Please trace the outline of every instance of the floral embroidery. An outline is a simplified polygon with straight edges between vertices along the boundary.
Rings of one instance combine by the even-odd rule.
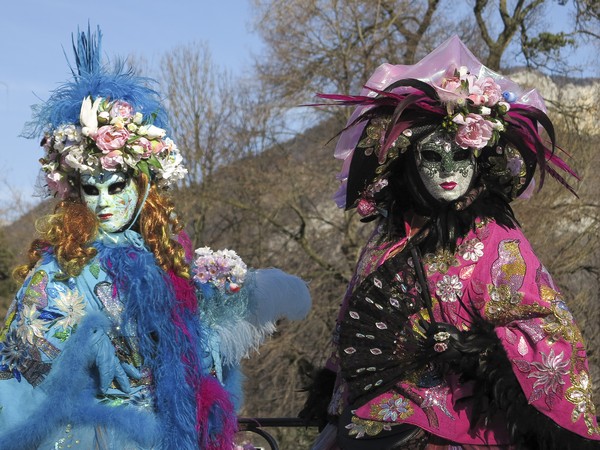
[[[563,361],[564,355],[564,351],[557,355],[554,354],[554,349],[551,349],[548,355],[541,351],[542,363],[536,362],[530,363],[538,370],[529,374],[527,378],[537,378],[537,380],[532,387],[536,388],[539,387],[543,388],[545,394],[548,394],[550,389],[553,393],[562,392],[562,388],[561,387],[565,382],[563,378],[568,372],[569,361]]]
[[[506,323],[512,320],[520,320],[537,316],[543,316],[548,315],[549,310],[536,303],[529,305],[523,305],[522,302],[524,294],[520,292],[512,292],[508,285],[501,285],[497,287],[489,283],[487,286],[490,301],[485,306],[485,311],[487,318],[495,323]]]
[[[380,433],[384,430],[388,431],[392,430],[390,424],[369,420],[364,420],[357,417],[353,416],[350,423],[344,427],[349,430],[349,436],[356,436],[356,438],[362,438],[366,434],[369,436],[374,436]]]
[[[18,324],[17,332],[19,337],[33,346],[35,337],[44,338],[44,334],[47,330],[47,324],[40,319],[40,314],[35,306],[31,305],[24,305]]]
[[[563,386],[565,383],[565,377],[569,372],[569,361],[564,359],[564,351],[555,356],[554,349],[551,349],[548,355],[541,351],[542,363],[535,361],[530,363],[525,360],[515,360],[513,361],[520,371],[524,373],[529,373],[528,378],[534,378],[538,379],[534,382],[532,392],[528,400],[530,404],[540,399],[545,395],[545,401],[550,410],[563,394]]]
[[[85,304],[83,296],[76,291],[69,290],[65,293],[60,294],[58,298],[55,300],[56,306],[62,315],[63,316],[56,321],[55,325],[66,331],[66,330],[71,328],[78,324],[85,314]]]
[[[462,288],[463,286],[457,275],[453,275],[451,276],[445,275],[441,280],[437,282],[436,287],[436,293],[440,298],[442,302],[453,302],[457,301],[458,297],[462,297]]]
[[[4,342],[0,343],[0,364],[7,366],[9,370],[14,370],[20,365],[24,355],[24,351],[22,341],[17,336],[14,329],[7,334]]]
[[[370,417],[377,420],[382,420],[388,422],[395,422],[399,419],[405,419],[411,416],[414,412],[408,400],[396,394],[391,397],[385,398],[378,403],[371,406]]]
[[[446,274],[450,267],[456,267],[460,265],[455,255],[447,249],[439,250],[436,254],[427,253],[423,258],[423,262],[427,268],[428,275],[431,275],[435,273]]]
[[[574,423],[583,415],[584,421],[587,427],[589,435],[600,434],[600,427],[594,424],[594,420],[596,411],[592,398],[592,385],[587,371],[582,371],[579,375],[571,374],[571,380],[572,386],[566,390],[566,395],[567,400],[575,405],[571,418]]]
[[[484,244],[479,239],[475,238],[464,242],[459,246],[458,251],[461,256],[464,260],[469,261],[478,262],[479,258],[483,256]]]

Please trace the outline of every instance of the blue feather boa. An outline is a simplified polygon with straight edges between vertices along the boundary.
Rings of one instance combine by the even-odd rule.
[[[198,437],[196,431],[196,408],[194,388],[187,382],[190,369],[202,374],[201,360],[202,350],[207,344],[203,341],[206,335],[203,331],[196,314],[179,314],[184,322],[185,329],[178,327],[174,320],[175,312],[184,310],[178,305],[173,286],[168,276],[157,264],[153,254],[146,250],[130,246],[109,247],[96,243],[100,260],[112,278],[121,296],[125,301],[123,320],[124,327],[133,326],[136,331],[140,352],[145,365],[152,371],[155,400],[162,436],[161,448],[170,449],[198,449]]]

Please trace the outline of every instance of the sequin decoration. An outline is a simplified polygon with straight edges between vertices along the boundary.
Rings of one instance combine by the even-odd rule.
[[[119,298],[116,290],[110,282],[102,281],[94,286],[94,292],[104,306],[107,314],[114,323],[119,323],[123,309],[123,305]]]
[[[456,418],[451,413],[447,407],[447,397],[450,389],[446,386],[441,386],[435,388],[427,389],[425,392],[425,396],[420,406],[422,409],[437,407],[441,411],[448,417],[453,420]]]
[[[363,438],[365,435],[370,436],[375,436],[385,430],[390,432],[391,428],[390,424],[371,420],[364,420],[359,418],[355,416],[352,416],[351,423],[345,426],[346,429],[349,430],[349,435],[358,438]]]
[[[397,394],[391,396],[382,398],[379,402],[371,405],[370,410],[369,417],[376,420],[380,420],[386,422],[396,422],[399,420],[403,420],[413,415],[414,411],[409,401],[403,397]]]
[[[592,386],[589,375],[586,371],[583,371],[577,375],[573,373],[570,375],[572,386],[566,390],[566,397],[568,401],[575,405],[571,419],[575,424],[582,416],[590,436],[600,434],[600,427],[594,424],[594,419],[596,412],[595,406],[592,400]]]
[[[48,275],[44,270],[39,270],[32,275],[30,283],[26,290],[22,300],[24,305],[35,305],[39,310],[48,306],[48,295],[46,290],[48,283]]]

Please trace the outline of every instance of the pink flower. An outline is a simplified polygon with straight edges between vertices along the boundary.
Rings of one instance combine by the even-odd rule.
[[[58,172],[54,171],[46,174],[46,179],[48,187],[51,191],[57,192],[60,198],[63,199],[67,198],[68,194],[70,190],[70,186],[68,182],[65,177]]]
[[[111,125],[107,125],[99,128],[93,137],[97,146],[103,153],[107,154],[115,150],[123,148],[127,141],[130,135],[129,131],[123,128],[122,129],[118,129]]]
[[[116,100],[113,104],[110,110],[110,116],[114,118],[116,117],[129,118],[133,116],[134,112],[133,108],[130,104],[126,102],[121,100]]]
[[[139,146],[141,148],[142,152],[142,156],[143,158],[147,158],[151,155],[152,151],[152,143],[148,139],[144,137],[140,137],[135,143],[134,145],[135,147]]]
[[[103,155],[100,159],[101,165],[104,170],[115,171],[119,165],[122,165],[124,161],[121,150],[115,150]]]
[[[454,76],[454,77],[445,78],[442,82],[442,83],[441,87],[446,90],[453,92],[459,91],[461,87],[461,79],[458,77]]]
[[[167,146],[162,140],[154,140],[156,141],[152,141],[152,146],[151,146],[153,155],[154,154],[159,154],[168,147]]]
[[[470,113],[465,117],[459,114],[452,120],[459,125],[459,127],[455,139],[456,143],[462,148],[473,148],[480,149],[485,147],[492,136],[493,124],[477,114]]]
[[[503,98],[500,86],[490,77],[487,77],[482,80],[473,80],[469,84],[469,94],[468,98],[472,101],[475,106],[479,106],[483,105],[488,106],[494,106]]]
[[[480,85],[481,90],[485,100],[484,104],[490,107],[495,105],[502,99],[503,99],[501,87],[491,77],[487,77],[483,79]]]

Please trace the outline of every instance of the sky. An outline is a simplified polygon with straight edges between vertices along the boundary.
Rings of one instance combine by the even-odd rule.
[[[252,56],[260,54],[262,47],[260,39],[251,29],[252,12],[249,0],[145,0],[137,2],[108,0],[101,2],[85,0],[11,0],[3,2],[0,18],[0,132],[4,141],[0,153],[0,211],[4,210],[18,192],[31,205],[41,200],[32,197],[33,189],[39,170],[38,160],[43,155],[38,142],[19,137],[24,125],[31,117],[31,106],[47,99],[51,91],[71,76],[64,52],[72,59],[71,34],[79,28],[87,28],[88,20],[94,29],[99,24],[103,33],[103,53],[111,58],[133,55],[146,61],[150,68],[157,66],[162,54],[176,47],[196,41],[208,44],[214,63],[236,75],[248,71],[253,61]],[[565,8],[557,7],[556,2],[552,0],[548,18],[553,28],[565,20]]]
[[[40,200],[31,197],[39,169],[38,159],[43,155],[37,141],[19,137],[24,125],[31,117],[31,106],[48,97],[50,92],[60,83],[71,78],[63,48],[72,62],[71,35],[78,28],[87,29],[88,20],[94,29],[99,24],[103,34],[102,52],[112,59],[117,56],[125,58],[131,54],[144,58],[150,66],[157,64],[163,54],[174,47],[196,41],[206,43],[210,49],[214,63],[232,72],[243,71],[252,64],[252,54],[260,53],[261,41],[250,29],[251,12],[248,0],[165,0],[123,1],[107,0],[103,2],[84,0],[21,0],[3,2],[0,18],[0,132],[3,137],[3,144],[0,150],[0,208],[10,200],[15,192],[21,192],[23,199],[34,203]]]

